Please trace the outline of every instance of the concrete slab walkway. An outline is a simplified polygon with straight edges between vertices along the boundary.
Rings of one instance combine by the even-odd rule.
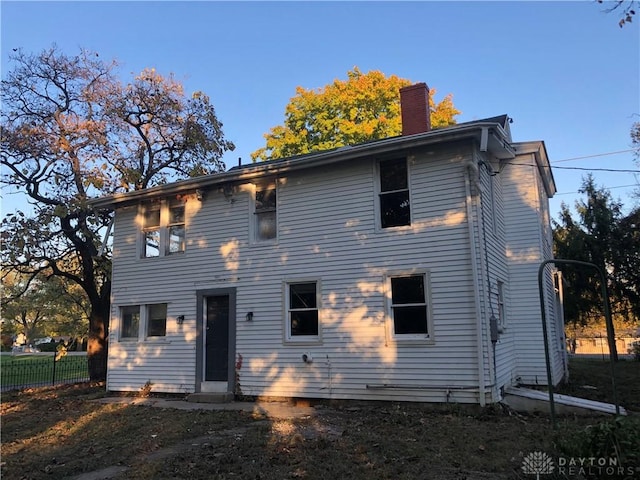
[[[315,415],[315,408],[308,406],[298,406],[283,402],[240,402],[218,403],[207,403],[189,402],[185,400],[179,400],[149,397],[144,398],[136,397],[105,397],[94,401],[106,404],[114,403],[146,406],[169,409],[190,410],[206,410],[211,411],[222,410],[243,411],[250,412],[257,416],[263,416],[269,418],[281,419],[294,418],[302,418]]]

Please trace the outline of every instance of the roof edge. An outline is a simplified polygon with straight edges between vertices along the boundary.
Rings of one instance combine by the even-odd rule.
[[[292,157],[257,163],[240,167],[235,167],[225,172],[206,175],[130,192],[119,193],[90,200],[89,204],[95,209],[110,209],[135,203],[160,196],[191,192],[201,188],[208,188],[230,182],[246,182],[260,177],[333,164],[370,155],[383,155],[398,150],[407,150],[428,145],[451,141],[463,138],[479,137],[483,129],[492,128],[504,139],[500,147],[511,152],[509,137],[500,122],[493,121],[496,116],[491,119],[470,122],[412,135],[394,137],[332,150],[308,154],[304,158]]]

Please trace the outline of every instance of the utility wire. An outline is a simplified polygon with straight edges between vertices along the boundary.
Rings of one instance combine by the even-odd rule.
[[[620,188],[624,188],[633,187],[639,186],[636,184],[632,184],[628,185],[622,185],[620,186],[604,187],[608,190]],[[554,196],[563,195],[576,194],[585,193],[583,192],[576,191],[574,192],[566,192],[558,193],[554,194]]]
[[[599,157],[624,153],[632,152],[636,149],[628,149],[619,151],[609,152],[584,156],[574,157],[566,159],[549,162],[552,164],[562,163],[572,161],[590,158],[594,158]]]
[[[640,170],[622,169],[616,169],[596,168],[574,167],[568,167],[554,166],[553,169],[581,170],[582,171],[604,171],[608,172],[631,173],[640,173]],[[534,167],[538,165],[532,164],[526,164],[518,163],[506,162],[507,165],[518,166],[525,166]]]

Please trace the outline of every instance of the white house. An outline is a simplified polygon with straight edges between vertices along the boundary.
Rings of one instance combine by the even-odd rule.
[[[235,167],[226,172],[98,199],[93,207],[115,209],[112,303],[107,383],[109,391],[137,391],[149,381],[153,391],[183,393],[217,391],[253,396],[484,403],[498,402],[506,385],[547,383],[537,276],[539,263],[552,257],[548,200],[556,190],[543,141],[513,142],[507,115],[431,130],[427,111],[428,89],[424,83],[402,89],[403,132],[401,136],[290,158]],[[546,308],[554,384],[562,379],[566,363],[561,315],[551,268],[545,271]]]

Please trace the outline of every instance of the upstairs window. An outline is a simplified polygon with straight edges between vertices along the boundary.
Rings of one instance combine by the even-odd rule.
[[[380,224],[382,228],[386,228],[402,226],[406,226],[411,224],[410,202],[410,194],[409,189],[407,163],[406,159],[400,159],[384,160],[379,162],[379,177],[380,191],[379,195],[380,217]]]
[[[185,204],[182,202],[171,202],[168,206],[167,246],[166,252],[168,255],[185,251],[186,236],[185,233]]]
[[[391,322],[391,329],[393,337],[400,339],[429,339],[431,334],[428,302],[428,285],[425,273],[415,275],[401,275],[388,277],[388,287],[390,295],[389,310],[389,318]]]
[[[143,249],[143,257],[156,257],[160,256],[160,205],[154,205],[145,209],[143,219],[143,240],[144,244]]]
[[[277,236],[277,232],[276,189],[275,185],[263,186],[257,185],[255,193],[254,218],[255,236],[255,241],[274,240]]]
[[[142,240],[141,257],[146,258],[165,256],[184,252],[186,247],[185,210],[185,205],[183,201],[173,200],[164,201],[148,205],[142,206]]]

